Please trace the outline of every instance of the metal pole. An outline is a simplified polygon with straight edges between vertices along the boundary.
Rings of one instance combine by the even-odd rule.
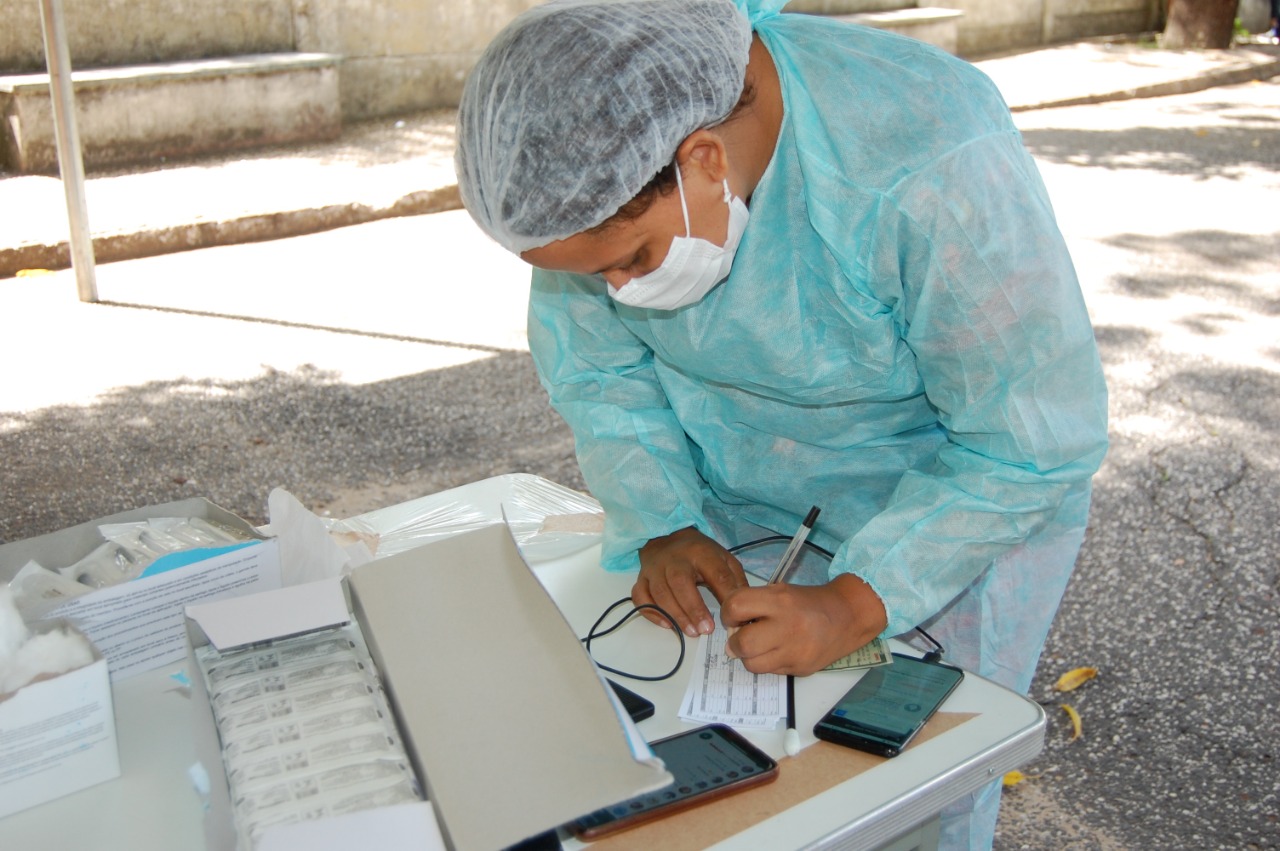
[[[85,180],[80,140],[77,127],[72,75],[61,0],[40,0],[46,60],[49,75],[55,134],[61,179],[64,187],[70,229],[69,242],[71,264],[75,273],[80,301],[97,302],[95,261],[85,195]]]

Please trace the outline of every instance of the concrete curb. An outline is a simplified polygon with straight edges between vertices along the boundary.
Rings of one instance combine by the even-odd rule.
[[[127,232],[100,235],[94,237],[94,252],[98,263],[135,259],[187,250],[285,238],[391,218],[461,209],[458,187],[451,183],[431,189],[412,192],[385,206],[354,202],[283,211],[253,213],[217,221],[179,222]],[[1069,97],[1010,103],[1011,112],[1019,112],[1189,93],[1210,88],[1268,79],[1280,75],[1280,56],[1263,60],[1255,53],[1247,59],[1190,76],[1151,84]],[[0,247],[0,278],[12,277],[23,269],[66,269],[70,264],[68,242],[34,242],[11,247]]]
[[[181,251],[298,236],[390,218],[461,209],[458,187],[452,184],[407,194],[390,205],[378,206],[355,203],[250,215],[225,221],[180,223],[142,231],[96,236],[92,239],[97,263],[136,259]],[[23,269],[64,269],[70,266],[69,243],[62,241],[57,243],[36,243],[0,249],[0,278],[13,277]]]
[[[1265,80],[1280,75],[1280,58],[1269,62],[1243,64],[1239,67],[1222,69],[1193,77],[1103,93],[1009,106],[1014,113],[1027,111],[1119,101],[1133,99],[1158,97],[1190,93],[1221,86],[1235,85],[1256,80]]]

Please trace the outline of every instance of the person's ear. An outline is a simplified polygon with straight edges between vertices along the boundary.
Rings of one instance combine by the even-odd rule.
[[[675,160],[688,179],[692,169],[700,169],[713,184],[719,186],[728,176],[728,165],[726,148],[720,136],[709,130],[699,129],[690,134],[677,148]]]

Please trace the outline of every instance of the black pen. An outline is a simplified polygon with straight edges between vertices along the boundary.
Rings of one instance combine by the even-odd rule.
[[[816,506],[812,506],[784,553],[777,567],[769,579],[769,584],[784,583],[788,577],[801,549],[814,526],[821,510]],[[790,756],[794,756],[800,752],[800,742],[796,723],[795,700],[795,684],[793,675],[787,674],[786,679],[786,730],[784,736],[784,750]]]
[[[778,565],[768,580],[768,584],[774,584],[786,581],[793,565],[798,555],[813,527],[820,512],[818,506],[813,506],[808,512],[784,553]]]

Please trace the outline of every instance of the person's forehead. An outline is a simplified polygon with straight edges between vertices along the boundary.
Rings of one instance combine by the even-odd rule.
[[[598,231],[584,232],[522,253],[521,257],[533,265],[545,269],[592,273],[609,266],[627,253],[631,229],[625,225]]]
[[[651,239],[657,238],[663,219],[656,208],[652,207],[636,219],[608,223],[606,227],[583,232],[536,249],[532,249],[521,254],[522,258],[533,265],[545,269],[592,273],[626,264],[641,246]]]

